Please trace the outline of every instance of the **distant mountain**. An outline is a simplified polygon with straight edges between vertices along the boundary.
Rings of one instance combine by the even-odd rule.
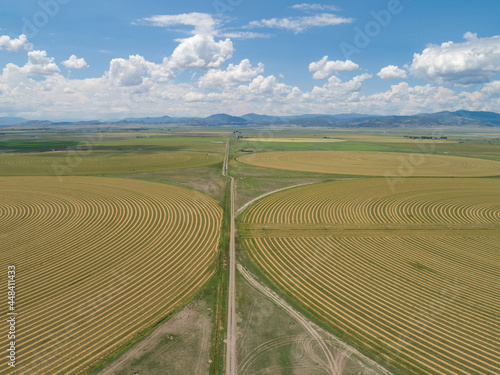
[[[28,121],[29,120],[19,117],[0,117],[0,125],[13,125],[21,123]]]
[[[164,115],[166,116],[158,117],[154,117],[134,118],[128,118],[124,120],[118,121],[121,122],[137,123],[142,124],[158,124],[171,123],[173,119],[172,117],[168,116]]]
[[[246,125],[249,123],[248,122],[245,118],[233,116],[227,114],[221,113],[223,114],[216,114],[208,117],[202,120],[201,123],[203,123],[208,126],[231,125]]]
[[[314,114],[307,114],[292,116],[272,116],[250,113],[240,117],[222,113],[209,116],[204,118],[198,117],[172,117],[168,116],[135,118],[130,118],[113,122],[88,121],[74,122],[58,122],[31,120],[13,117],[0,117],[0,126],[13,125],[31,126],[36,127],[65,125],[138,124],[159,125],[174,124],[178,125],[207,127],[224,126],[244,127],[274,125],[292,125],[306,127],[329,127],[394,128],[404,128],[454,126],[500,127],[500,114],[492,112],[477,112],[461,110],[453,112],[446,111],[435,113],[428,113],[406,116],[384,116],[360,114],[340,114],[336,115]]]
[[[278,122],[283,121],[283,117],[281,116],[277,116],[259,115],[254,113],[250,113],[242,116],[240,116],[248,121],[248,122],[253,123],[265,123],[270,124]]]
[[[492,112],[474,112],[461,110],[455,112],[456,115],[461,117],[484,122],[488,122],[488,123],[500,125],[500,114]]]

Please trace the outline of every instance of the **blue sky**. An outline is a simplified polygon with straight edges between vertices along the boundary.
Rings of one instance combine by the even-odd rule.
[[[251,112],[270,114],[329,113],[347,113],[406,114],[460,109],[500,111],[500,29],[498,21],[500,1],[484,0],[479,5],[469,1],[388,0],[382,1],[359,0],[328,2],[237,0],[155,1],[109,0],[25,0],[1,5],[0,21],[0,116],[19,116],[36,119],[114,119],[133,116],[192,115],[206,116],[218,112],[240,115]]]

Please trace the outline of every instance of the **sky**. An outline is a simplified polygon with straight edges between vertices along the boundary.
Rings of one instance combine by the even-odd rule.
[[[276,0],[195,0],[186,2],[166,0],[24,0],[0,4],[0,116],[16,116],[32,119],[65,120],[118,119],[149,116],[207,116],[217,113],[236,115],[251,113],[274,115],[362,113],[369,114],[402,115],[450,110],[500,111],[500,1],[484,0],[480,2],[440,0],[349,0],[308,2]]]

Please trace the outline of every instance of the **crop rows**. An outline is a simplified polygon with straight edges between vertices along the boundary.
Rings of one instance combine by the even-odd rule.
[[[255,166],[296,171],[348,175],[379,176],[402,176],[445,177],[496,176],[500,175],[500,162],[496,161],[473,158],[427,154],[386,152],[354,151],[283,151],[281,152],[268,152],[244,155],[237,158],[238,161]]]
[[[0,179],[3,192],[0,202],[0,231],[4,235],[0,262],[3,268],[12,263],[17,269],[17,302],[16,309],[19,313],[18,362],[14,374],[76,374],[95,365],[167,316],[192,297],[206,283],[213,273],[219,235],[222,211],[216,201],[198,192],[167,185],[130,180],[83,177],[66,177],[61,184],[55,177],[12,177]]]
[[[265,198],[246,211],[242,220],[242,241],[251,258],[271,281],[305,309],[346,339],[397,373],[406,374],[495,374],[500,373],[500,318],[498,314],[500,303],[500,181],[495,179],[407,179],[393,195],[382,179],[356,181],[341,181],[291,189]],[[376,223],[388,225],[375,230],[356,230],[357,236],[343,235],[341,231],[324,228],[320,237],[306,226],[338,223],[363,224]],[[435,230],[427,228],[425,237],[413,234],[422,223],[436,224]],[[282,225],[296,228],[292,237],[276,228]],[[477,229],[459,230],[462,224],[475,224]],[[445,229],[448,224],[453,224],[455,229]]]

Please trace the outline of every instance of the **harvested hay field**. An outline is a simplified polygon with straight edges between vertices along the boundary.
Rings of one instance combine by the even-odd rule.
[[[396,176],[445,177],[467,177],[496,176],[500,175],[500,162],[496,161],[473,158],[427,154],[386,152],[356,151],[285,151],[281,152],[269,152],[244,155],[236,158],[240,162],[254,166],[297,171],[347,175],[378,176]]]
[[[0,175],[9,176],[57,176],[80,175],[114,174],[134,172],[147,172],[191,168],[204,166],[222,162],[223,158],[222,154],[214,153],[183,151],[173,151],[169,152],[141,150],[125,151],[91,151],[61,151],[37,153],[13,154],[5,154],[0,157]]]
[[[275,137],[277,138],[269,137],[261,137],[257,138],[242,138],[241,141],[256,142],[267,142],[290,143],[324,143],[341,142],[345,142],[345,139],[331,138],[314,138],[310,137],[308,138],[304,137],[300,138],[295,138]]]
[[[79,374],[100,363],[110,355],[131,342],[186,303],[201,289],[214,273],[220,233],[222,210],[215,200],[199,192],[169,185],[132,180],[85,177],[66,177],[61,184],[56,177],[0,177],[2,192],[0,199],[0,232],[2,236],[1,267],[6,270],[9,265],[16,265],[16,310],[19,315],[17,342],[18,364],[11,374]],[[7,334],[2,342],[7,345]]]
[[[373,179],[329,182],[286,190],[264,198],[245,211],[240,228],[243,245],[252,260],[274,285],[335,333],[350,342],[396,374],[500,374],[500,317],[498,313],[500,296],[500,179],[407,179],[393,194],[384,179]]]

